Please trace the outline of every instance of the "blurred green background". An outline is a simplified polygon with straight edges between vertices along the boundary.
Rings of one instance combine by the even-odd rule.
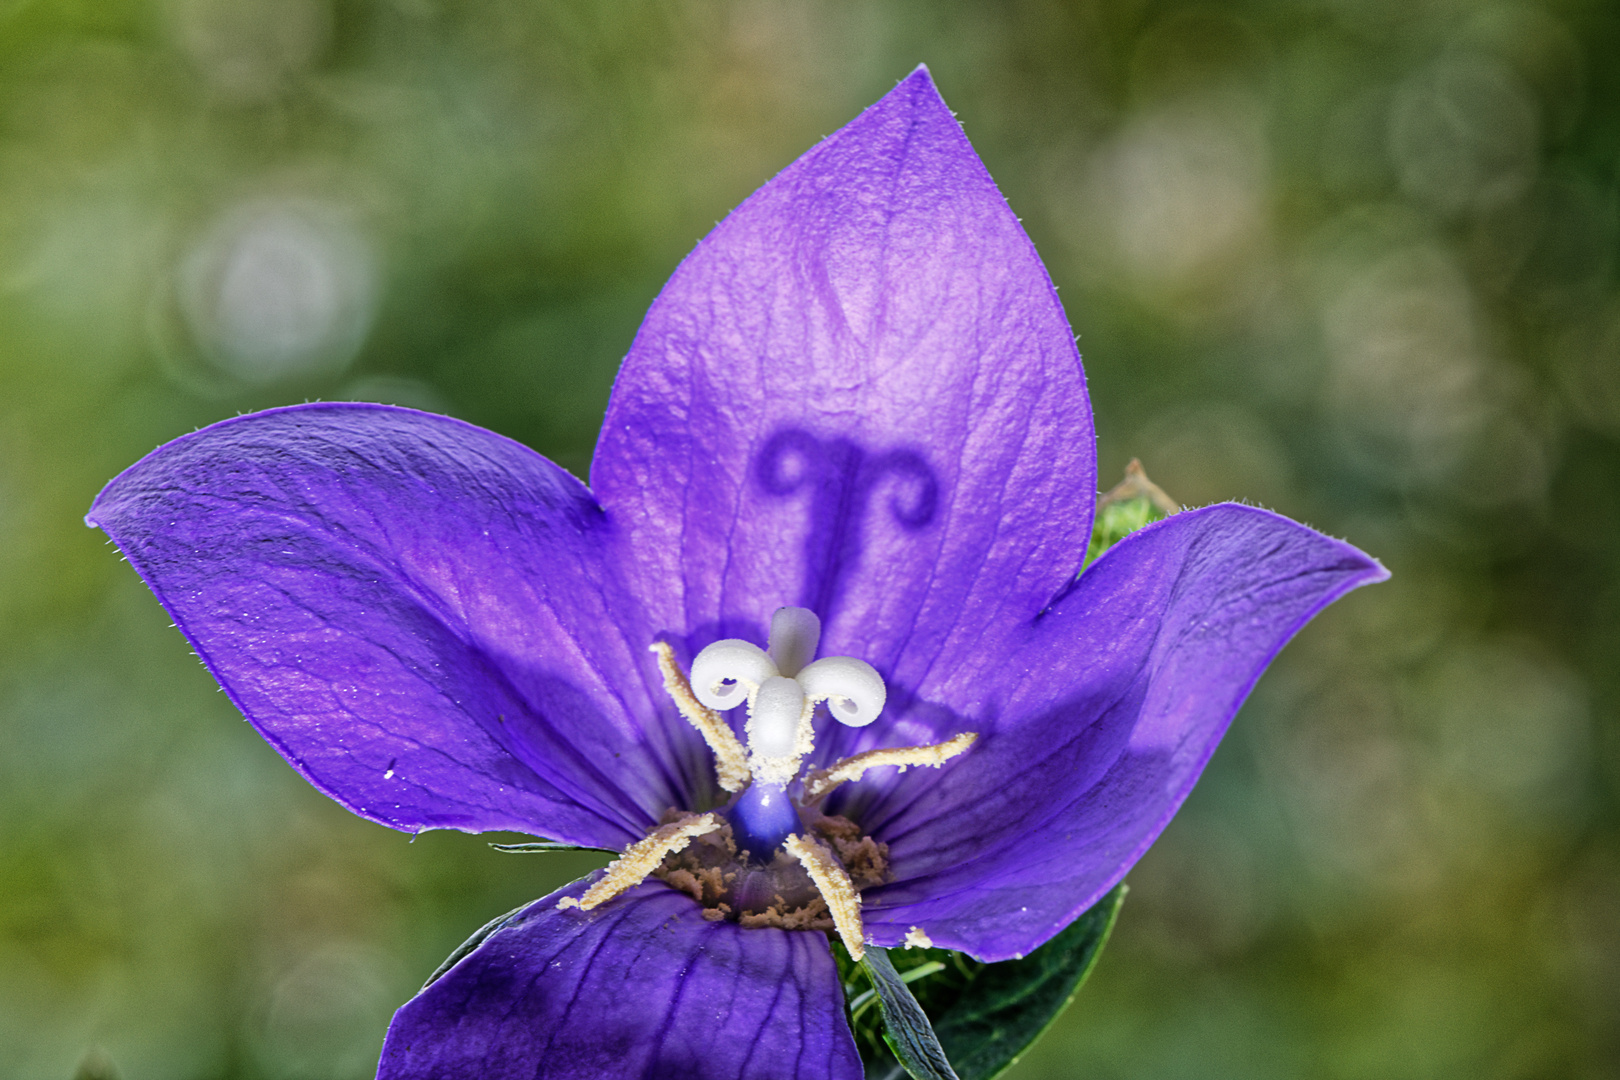
[[[711,224],[788,162],[925,61],[1049,265],[1085,354],[1107,486],[1133,455],[1180,501],[1253,500],[1352,540],[1392,568],[1394,581],[1350,596],[1305,631],[1266,676],[1185,810],[1136,870],[1116,939],[1076,1004],[1016,1078],[1595,1078],[1620,1076],[1620,287],[1616,264],[1620,104],[1620,15],[1608,0],[1512,4],[1445,0],[661,3],[482,0],[0,0],[0,1077],[65,1080],[93,1048],[126,1079],[369,1077],[391,1011],[477,925],[596,864],[585,858],[504,856],[459,833],[408,838],[354,818],[307,787],[236,715],[128,567],[79,519],[104,481],[161,441],[240,411],[314,398],[376,399],[444,411],[513,436],[583,474],[617,364],[662,280]]]

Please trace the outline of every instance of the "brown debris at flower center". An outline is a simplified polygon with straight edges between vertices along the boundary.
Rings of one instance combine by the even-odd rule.
[[[665,858],[653,875],[692,897],[704,908],[703,917],[711,921],[730,920],[748,928],[775,927],[784,929],[831,931],[837,929],[826,900],[799,859],[781,850],[767,866],[749,861],[746,854],[738,852],[729,823],[714,831],[694,838],[686,848]],[[825,816],[813,821],[807,831],[822,841],[843,866],[857,891],[880,884],[889,879],[888,846],[864,834],[856,823],[840,816]],[[682,816],[671,810],[666,820]]]

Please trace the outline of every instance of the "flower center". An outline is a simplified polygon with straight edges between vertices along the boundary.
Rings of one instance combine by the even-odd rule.
[[[886,688],[880,675],[866,662],[849,656],[814,659],[820,636],[820,619],[806,608],[783,607],[772,616],[767,649],[737,638],[716,641],[699,652],[692,664],[691,689],[698,702],[712,710],[725,711],[746,704],[747,718],[745,729],[749,771],[753,781],[727,812],[737,844],[761,862],[769,862],[790,837],[803,828],[787,789],[798,777],[804,757],[814,750],[814,707],[825,701],[833,719],[850,726],[865,726],[879,717],[886,700]]]
[[[750,858],[738,849],[731,826],[722,820],[716,828],[696,834],[686,846],[667,855],[651,875],[688,894],[703,907],[703,917],[712,921],[728,919],[743,926],[832,931],[842,925],[859,926],[859,891],[889,880],[887,846],[866,835],[860,827],[844,817],[810,814],[812,821],[765,862]],[[688,816],[670,812],[664,821],[678,823],[688,820]]]
[[[671,700],[711,747],[721,787],[737,795],[724,811],[694,814],[674,810],[644,839],[630,846],[580,898],[559,900],[558,907],[591,910],[654,875],[702,903],[705,918],[792,929],[836,929],[851,955],[859,960],[864,951],[859,891],[889,879],[888,849],[847,818],[823,815],[819,803],[836,787],[877,767],[940,766],[970,748],[978,736],[968,732],[934,745],[870,750],[799,778],[804,759],[814,750],[813,716],[820,703],[837,722],[860,728],[878,719],[887,698],[882,678],[867,662],[851,657],[814,658],[820,639],[820,619],[808,609],[787,607],[774,612],[766,649],[736,638],[714,642],[695,656],[689,681],[665,641],[651,645]],[[746,705],[746,747],[720,713]]]

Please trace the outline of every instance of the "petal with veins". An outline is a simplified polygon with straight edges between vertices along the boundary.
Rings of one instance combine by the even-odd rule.
[[[863,1071],[846,1021],[837,970],[824,935],[706,921],[689,897],[651,881],[593,912],[557,911],[558,893],[539,901],[500,929],[397,1012],[384,1044],[378,1080],[644,1080],[649,1077],[679,1077],[685,1080],[860,1080]],[[559,895],[577,897],[585,888],[577,882]]]

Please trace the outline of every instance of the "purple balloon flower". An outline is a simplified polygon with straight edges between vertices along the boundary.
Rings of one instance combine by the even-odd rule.
[[[852,948],[928,942],[994,962],[1033,951],[1115,885],[1176,812],[1259,673],[1293,633],[1333,599],[1386,573],[1358,550],[1262,509],[1226,504],[1181,513],[1130,535],[1077,577],[1091,531],[1096,487],[1094,436],[1079,358],[1053,289],[1032,246],[922,69],[743,203],[681,265],[650,311],[618,376],[587,486],[522,445],[456,420],[381,405],[313,404],[230,419],[158,448],[103,490],[86,519],[112,536],[244,715],[306,779],[357,814],[397,829],[513,830],[627,853],[617,864],[514,915],[397,1013],[383,1051],[383,1078],[861,1077],[826,933],[833,926]]]

